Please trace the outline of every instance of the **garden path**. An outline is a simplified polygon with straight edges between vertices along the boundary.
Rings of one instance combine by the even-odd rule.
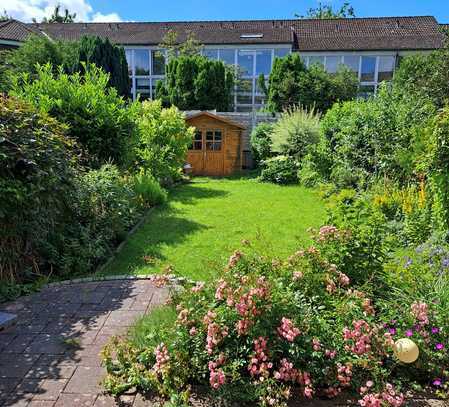
[[[113,335],[122,334],[139,317],[154,307],[164,303],[168,296],[168,288],[156,288],[150,280],[140,279],[79,283],[66,285],[50,286],[37,293],[6,304],[0,304],[0,311],[18,314],[17,325],[0,332],[0,406],[54,407],[89,406],[129,406],[152,405],[131,394],[122,396],[119,401],[103,394],[100,382],[106,372],[101,365],[99,354],[103,346]]]

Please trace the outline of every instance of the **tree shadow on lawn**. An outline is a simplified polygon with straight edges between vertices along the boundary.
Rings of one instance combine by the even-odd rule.
[[[191,182],[172,189],[169,194],[169,202],[179,202],[183,204],[190,204],[192,205],[196,203],[200,200],[207,199],[224,197],[230,194],[228,192],[223,190],[212,188],[207,187],[209,181],[201,179],[198,179]],[[206,185],[204,186],[197,186],[199,185]]]
[[[175,208],[173,204],[178,203],[189,205],[195,205],[201,200],[227,196],[227,191],[199,186],[202,182],[197,180],[194,184],[186,184],[173,189],[170,194],[168,203],[157,208],[151,212],[144,223],[128,241],[123,249],[103,273],[108,274],[138,274],[154,272],[160,270],[168,259],[163,253],[163,248],[168,246],[173,247],[181,244],[193,234],[209,227],[186,218],[182,209]]]

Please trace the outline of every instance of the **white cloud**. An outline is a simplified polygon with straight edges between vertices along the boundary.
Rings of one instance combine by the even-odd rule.
[[[118,22],[122,21],[121,17],[116,13],[103,14],[98,12],[96,12],[93,16],[92,21],[95,22]]]
[[[120,16],[116,13],[104,14],[94,11],[88,0],[0,0],[0,11],[6,10],[7,14],[12,17],[21,21],[30,22],[34,17],[37,21],[41,21],[44,17],[48,17],[53,13],[55,5],[60,4],[63,14],[65,7],[72,13],[76,13],[76,21],[97,21],[101,22],[110,21],[121,21]]]

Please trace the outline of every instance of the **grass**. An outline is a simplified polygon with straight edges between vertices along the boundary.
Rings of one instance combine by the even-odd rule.
[[[169,334],[172,327],[177,318],[177,313],[173,306],[164,305],[153,309],[149,314],[145,315],[136,321],[129,331],[129,338],[131,343],[138,349],[147,349],[153,346],[155,347],[163,341],[170,337]]]
[[[213,276],[218,267],[222,267],[234,250],[241,248],[243,239],[249,240],[254,248],[268,255],[284,258],[290,255],[301,245],[309,241],[307,231],[308,227],[317,227],[323,222],[325,214],[324,205],[315,191],[298,186],[282,186],[260,183],[248,178],[234,179],[219,179],[197,178],[191,183],[176,187],[170,193],[168,203],[152,211],[143,225],[129,240],[118,256],[105,270],[105,274],[129,274],[140,275],[160,272],[168,265],[173,267],[175,274],[198,280],[207,280]]]

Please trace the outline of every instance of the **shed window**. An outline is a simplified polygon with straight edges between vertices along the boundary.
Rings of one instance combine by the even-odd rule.
[[[222,131],[220,130],[207,130],[206,133],[206,150],[213,151],[220,151],[222,147]]]
[[[192,150],[202,150],[202,143],[203,145],[202,138],[202,132],[198,130],[195,133],[193,142],[190,148]]]

